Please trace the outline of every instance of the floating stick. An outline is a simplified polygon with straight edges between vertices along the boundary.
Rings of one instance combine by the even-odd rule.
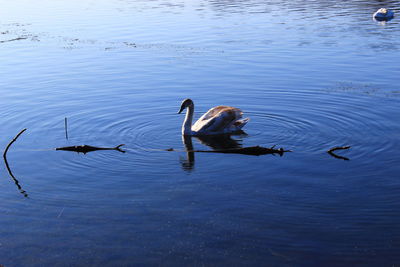
[[[283,148],[275,149],[275,145],[271,147],[270,148],[258,146],[246,147],[238,148],[207,150],[190,150],[186,152],[193,152],[214,153],[223,153],[236,154],[253,155],[258,156],[268,154],[278,154],[281,156],[286,152],[293,152],[290,150],[284,150]],[[163,151],[177,151],[172,148],[168,148],[170,149],[166,149]]]
[[[124,144],[121,144],[115,147],[97,147],[88,145],[72,146],[55,148],[55,150],[72,151],[85,154],[89,152],[100,150],[116,150],[123,153],[127,152],[123,150],[122,151],[121,146],[124,146]]]
[[[340,147],[334,147],[328,150],[328,153],[332,152],[336,150],[339,150],[348,149],[352,146],[342,146]]]
[[[6,160],[6,155],[10,146],[12,145],[23,132],[27,130],[26,127],[25,129],[21,130],[14,138],[7,146],[3,154],[4,159]]]
[[[342,146],[340,147],[334,147],[328,150],[327,153],[336,158],[339,159],[345,160],[349,160],[349,158],[337,155],[334,153],[333,152],[333,151],[340,150],[348,149],[351,147],[349,146]]]

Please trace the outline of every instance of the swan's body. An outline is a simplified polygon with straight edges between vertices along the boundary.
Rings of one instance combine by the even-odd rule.
[[[385,8],[381,8],[373,14],[373,18],[380,21],[389,20],[393,18],[394,16],[394,12]]]
[[[194,112],[194,105],[192,99],[185,99],[182,103],[179,113],[181,113],[186,107],[187,109],[185,119],[182,126],[182,134],[195,136],[196,135],[211,135],[232,133],[240,131],[243,126],[249,121],[249,118],[241,119],[243,113],[240,109],[232,107],[226,106],[218,106],[210,109],[203,115],[192,125],[193,116]]]

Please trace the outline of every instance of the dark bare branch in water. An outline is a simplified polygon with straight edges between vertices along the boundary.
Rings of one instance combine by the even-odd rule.
[[[7,146],[5,149],[4,154],[3,152],[3,156],[6,160],[6,155],[10,146],[14,143],[23,132],[27,130],[26,128],[22,130],[13,138],[13,139]]]
[[[19,182],[13,174],[10,168],[9,164],[7,160],[7,153],[10,147],[26,129],[24,129],[19,132],[7,146],[4,151],[3,156],[6,167],[9,174],[13,180],[20,192],[22,194],[26,197],[28,197],[28,195],[25,190],[24,191],[19,183]]]
[[[343,146],[339,147],[334,147],[328,150],[328,154],[330,152],[332,152],[336,150],[341,150],[348,149],[352,146]]]
[[[331,155],[331,156],[336,158],[339,159],[345,160],[349,160],[349,158],[338,155],[336,155],[336,154],[332,152],[338,150],[343,150],[348,149],[351,147],[349,146],[343,146],[339,147],[334,147],[328,150],[327,153]]]
[[[186,151],[189,152],[193,152],[214,153],[223,153],[236,154],[253,155],[257,156],[269,154],[278,154],[281,156],[286,152],[293,152],[290,150],[286,150],[282,148],[277,149],[273,146],[269,148],[258,146],[254,146],[250,147],[246,147],[232,148],[225,149],[205,150],[198,150]],[[171,148],[164,150],[167,151],[175,151]]]
[[[28,37],[20,37],[16,38],[7,40],[0,41],[0,43],[3,43],[15,41],[28,39]]]
[[[269,148],[258,146],[253,146],[251,147],[236,148],[226,149],[214,150],[210,151],[204,150],[206,151],[199,150],[193,151],[196,152],[217,153],[227,153],[236,154],[253,155],[257,156],[269,154],[278,154],[281,156],[286,152],[293,152],[289,150],[285,150],[282,148],[276,149],[274,148],[275,146]]]
[[[89,152],[100,150],[116,150],[123,153],[127,152],[123,150],[119,147],[124,146],[124,144],[121,144],[115,147],[109,148],[98,147],[87,145],[75,146],[71,146],[55,148],[57,149],[55,150],[71,151],[85,154]]]
[[[67,117],[65,117],[64,125],[65,123],[64,127],[65,125],[65,132],[66,138],[68,141],[68,137],[67,122]]]

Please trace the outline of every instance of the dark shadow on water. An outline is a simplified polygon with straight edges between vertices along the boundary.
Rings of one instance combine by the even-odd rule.
[[[194,166],[195,156],[193,150],[192,136],[186,136],[182,135],[182,141],[184,145],[186,152],[186,158],[182,157],[180,157],[180,162],[182,169],[186,171],[190,171],[193,170]]]
[[[238,149],[242,147],[241,140],[232,139],[232,135],[224,135],[220,135],[198,136],[193,137],[191,136],[182,136],[182,141],[184,145],[186,152],[186,159],[181,157],[180,161],[182,168],[186,171],[190,171],[194,168],[195,156],[195,152],[201,152],[194,150],[192,139],[193,138],[197,139],[202,144],[209,147],[214,151],[222,150],[227,149]],[[242,131],[233,135],[241,137],[248,135]]]
[[[277,154],[281,156],[286,152],[291,152],[290,150],[286,150],[282,148],[277,149],[273,146],[269,148],[259,146],[243,147],[239,140],[232,139],[232,136],[237,136],[242,137],[248,135],[242,131],[241,132],[229,135],[220,135],[198,136],[192,137],[199,140],[201,144],[209,147],[213,150],[196,150],[194,149],[191,136],[182,136],[182,140],[185,148],[186,154],[186,158],[181,158],[180,161],[183,170],[188,171],[193,170],[195,163],[195,152],[210,153],[237,154],[256,156],[264,155],[269,154]]]
[[[211,136],[213,135],[205,136],[196,136],[195,138],[199,140],[202,144],[207,146],[213,149],[213,150],[228,149],[241,148],[242,146],[241,141],[243,140],[238,140],[232,139],[232,136],[240,137],[244,137],[248,135],[243,131],[239,131],[241,132],[236,133],[233,135],[219,135]]]

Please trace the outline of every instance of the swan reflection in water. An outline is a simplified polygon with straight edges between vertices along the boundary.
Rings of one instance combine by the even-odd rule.
[[[183,170],[188,171],[193,170],[195,162],[195,153],[192,138],[197,140],[203,145],[207,146],[213,150],[232,149],[242,148],[241,139],[237,140],[232,138],[233,135],[240,138],[248,135],[243,131],[241,131],[234,134],[214,135],[194,136],[182,135],[182,140],[186,153],[186,158],[182,157],[180,158],[180,162]]]

